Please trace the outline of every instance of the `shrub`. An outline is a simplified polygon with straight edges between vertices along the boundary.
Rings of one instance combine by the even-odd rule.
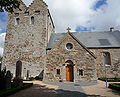
[[[120,82],[120,78],[115,78],[117,77],[113,78],[107,78],[107,81],[110,82]],[[98,78],[98,80],[106,81],[106,78],[105,77],[102,77]]]
[[[110,83],[109,86],[109,88],[114,89],[120,91],[120,83]]]
[[[29,81],[33,81],[34,79],[34,77],[30,77],[29,80]]]
[[[6,72],[6,68],[1,71],[0,69],[0,90],[6,89],[5,88],[5,81],[6,83],[5,78]]]

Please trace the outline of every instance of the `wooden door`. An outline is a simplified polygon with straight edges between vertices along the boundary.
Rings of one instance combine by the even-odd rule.
[[[69,65],[67,66],[66,67],[66,81],[71,82],[69,81],[73,81],[73,66]]]

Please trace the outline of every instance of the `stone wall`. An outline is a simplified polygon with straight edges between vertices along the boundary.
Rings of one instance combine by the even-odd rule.
[[[66,76],[65,69],[66,67],[65,63],[67,60],[71,60],[74,64],[74,81],[77,82],[92,81],[96,80],[96,69],[95,65],[94,58],[88,51],[87,52],[85,48],[84,48],[74,39],[67,33],[63,38],[63,39],[60,40],[52,49],[47,51],[46,62],[46,64],[44,72],[44,81],[66,81],[66,77],[64,76]],[[73,48],[72,50],[68,50],[66,49],[66,45],[67,43],[71,43],[73,44]],[[84,76],[80,76],[78,70],[79,69],[83,69],[84,71]],[[56,73],[56,69],[60,68],[58,69],[60,69],[60,75],[57,75]]]
[[[103,48],[105,49],[90,49],[97,57],[96,61],[97,75],[99,77],[104,77],[105,75],[104,59],[103,52],[109,52],[111,57],[111,65],[108,65],[106,66],[107,70],[107,77],[119,77],[120,79],[120,48],[105,48],[107,49]]]
[[[21,10],[16,9],[13,14],[9,13],[8,15],[7,34],[6,34],[4,50],[3,57],[3,64],[2,68],[6,66],[6,68],[12,72],[15,76],[15,65],[18,60],[22,61],[22,76],[26,78],[27,72],[28,69],[30,72],[30,76],[37,76],[43,70],[45,62],[46,49],[47,41],[47,33],[49,33],[47,29],[49,25],[47,25],[48,19],[48,11],[46,3],[41,0],[36,0],[28,7],[26,7],[26,6],[22,1],[20,7]],[[20,21],[19,26],[18,24],[17,26],[15,21],[17,17],[18,19],[19,17]],[[30,23],[32,15],[34,18],[34,24],[32,24]],[[14,15],[18,12],[18,16]]]

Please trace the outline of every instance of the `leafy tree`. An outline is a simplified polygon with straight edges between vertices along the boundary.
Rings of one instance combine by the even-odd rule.
[[[9,12],[13,12],[14,7],[15,8],[19,8],[20,2],[19,1],[21,0],[17,1],[19,0],[0,0],[0,12],[4,12],[5,11]]]

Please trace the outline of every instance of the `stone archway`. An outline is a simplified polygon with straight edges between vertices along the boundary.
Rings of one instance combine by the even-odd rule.
[[[73,62],[71,60],[67,60],[69,61],[66,61],[67,66],[66,67],[66,81],[71,82],[75,81],[74,80],[74,73]]]

